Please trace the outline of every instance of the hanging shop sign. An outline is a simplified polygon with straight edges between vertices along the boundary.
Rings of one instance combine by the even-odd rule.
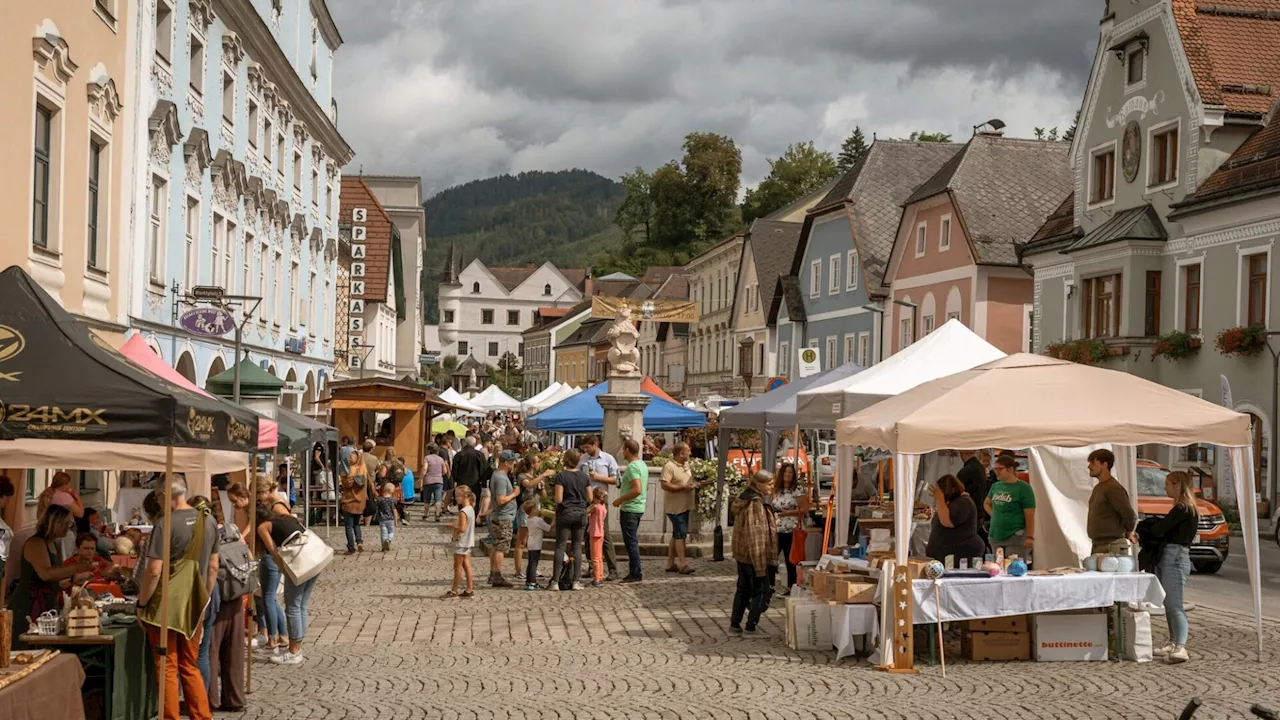
[[[207,337],[218,337],[223,336],[235,329],[235,321],[231,313],[220,307],[197,307],[185,311],[180,317],[180,327],[196,335]]]

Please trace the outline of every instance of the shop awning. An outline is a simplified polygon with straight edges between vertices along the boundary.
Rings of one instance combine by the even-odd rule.
[[[330,407],[334,410],[351,409],[377,411],[392,411],[399,410],[412,411],[422,408],[426,402],[397,401],[393,400],[342,398],[336,398],[331,401]]]

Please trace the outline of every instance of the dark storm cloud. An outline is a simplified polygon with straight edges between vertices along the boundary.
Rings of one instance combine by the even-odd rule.
[[[346,42],[336,58],[335,92],[343,109],[341,128],[367,171],[421,174],[431,189],[503,171],[581,166],[614,176],[638,164],[652,168],[677,155],[683,135],[697,129],[731,134],[744,150],[744,181],[753,184],[787,143],[812,139],[825,148],[835,147],[855,122],[882,135],[905,135],[913,129],[936,129],[956,133],[994,113],[1008,121],[1014,134],[1029,135],[1032,127],[1066,124],[1079,101],[1096,36],[1102,0],[495,0],[329,0]]]

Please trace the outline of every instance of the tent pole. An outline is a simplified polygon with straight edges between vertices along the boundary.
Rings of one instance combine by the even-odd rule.
[[[314,451],[314,446],[308,447],[308,452],[304,455],[303,476],[298,483],[304,488],[303,493],[304,515],[304,527],[310,528],[310,503],[309,499],[311,490],[310,485],[310,473],[312,458]]]
[[[252,495],[249,505],[249,523],[248,544],[251,559],[256,557],[257,531],[256,514],[258,492],[258,481],[253,476],[253,467],[252,462],[247,474]],[[257,633],[255,624],[253,631],[246,634],[246,655],[248,659],[245,664],[246,668],[246,694],[252,693],[252,642]],[[251,598],[249,608],[256,612],[256,608]]]
[[[161,577],[159,585],[161,626],[158,632],[159,641],[156,651],[161,656],[157,681],[158,686],[157,707],[163,710],[165,701],[165,682],[170,630],[168,626],[169,604],[168,588],[171,564],[172,510],[172,493],[174,456],[172,444],[166,448],[166,463],[163,498],[164,505],[163,516],[164,529],[162,538],[163,548]]]

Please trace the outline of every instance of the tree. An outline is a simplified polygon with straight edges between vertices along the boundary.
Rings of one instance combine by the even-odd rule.
[[[691,230],[698,240],[717,239],[729,236],[736,226],[734,214],[741,176],[741,152],[731,138],[714,133],[694,132],[685,137],[682,169],[687,192],[692,203],[690,208]]]
[[[501,357],[497,366],[487,366],[490,384],[496,385],[504,392],[513,397],[521,398],[523,391],[523,370],[520,365],[520,360],[514,353],[507,351]]]
[[[622,175],[620,179],[627,192],[626,197],[617,212],[615,222],[622,230],[627,240],[634,240],[637,231],[643,231],[642,241],[647,243],[651,236],[651,227],[654,211],[654,206],[651,191],[652,176],[637,165],[633,172]]]
[[[452,386],[452,373],[457,369],[459,362],[456,356],[450,355],[439,358],[436,364],[429,367],[427,379],[433,384],[435,389],[440,392]]]
[[[742,210],[743,221],[747,223],[775,212],[807,194],[832,178],[836,172],[836,163],[830,153],[816,150],[812,142],[789,145],[781,157],[770,161],[770,173],[756,188],[747,190]]]
[[[868,150],[863,133],[859,126],[855,126],[851,134],[843,143],[836,162],[836,169],[839,174],[843,174],[859,163],[866,154]]]
[[[920,131],[910,133],[909,140],[921,142],[938,142],[945,143],[951,141],[951,135],[947,133]]]
[[[1042,127],[1038,127],[1034,128],[1034,134],[1037,139],[1055,141],[1059,139],[1059,132],[1056,126],[1047,131]]]
[[[1062,135],[1062,139],[1067,142],[1073,142],[1077,129],[1080,114],[1080,110],[1077,110],[1069,127]]]

